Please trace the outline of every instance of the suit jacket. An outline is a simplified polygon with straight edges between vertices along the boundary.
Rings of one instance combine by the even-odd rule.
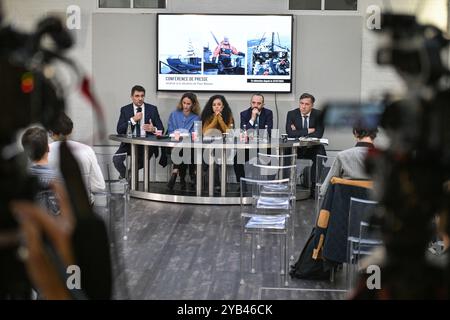
[[[122,107],[120,111],[120,116],[117,125],[117,134],[126,134],[129,119],[134,116],[133,103]],[[164,127],[160,118],[159,113],[156,106],[150,104],[144,103],[144,109],[143,107],[145,117],[144,122],[148,124],[151,118],[153,125],[164,132]],[[125,152],[130,153],[130,148],[129,144],[121,143],[117,153],[121,153]],[[146,132],[146,137],[153,135],[153,133]],[[132,130],[134,130],[134,125],[132,125]]]
[[[334,262],[340,263],[347,262],[347,246],[350,200],[351,197],[355,197],[361,199],[370,199],[370,189],[358,186],[339,184],[332,184],[328,189],[322,205],[321,211],[325,210],[329,212],[329,216],[328,223],[324,231],[323,251],[322,255],[331,265]]]
[[[273,126],[273,112],[270,110],[266,108],[262,108],[261,112],[259,116],[259,127],[260,129],[264,129],[267,124],[269,133],[269,135]],[[247,129],[254,128],[254,125],[251,125],[249,121],[251,120],[252,110],[253,109],[249,108],[240,113],[240,126],[242,130],[245,124]]]
[[[315,132],[308,135],[308,128],[303,128],[303,118],[299,109],[297,108],[288,112],[286,122],[286,132],[290,138],[309,137],[322,138],[324,132],[324,128],[323,124],[321,120],[321,111],[313,108],[311,111],[309,119],[309,128],[314,128]],[[291,129],[291,124],[295,124],[296,130]]]

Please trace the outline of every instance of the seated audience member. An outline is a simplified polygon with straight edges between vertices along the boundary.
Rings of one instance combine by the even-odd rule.
[[[48,136],[45,129],[38,127],[32,127],[25,131],[22,137],[22,144],[25,151],[32,163],[28,169],[30,174],[38,179],[40,191],[38,193],[36,199],[41,205],[50,210],[53,215],[57,215],[60,213],[59,206],[56,200],[53,190],[51,190],[51,183],[59,179],[56,171],[49,166],[48,158],[49,152]]]
[[[320,195],[324,196],[328,187],[332,177],[336,177],[355,180],[367,180],[369,178],[365,170],[365,165],[364,163],[368,150],[374,147],[373,143],[377,135],[378,129],[371,129],[356,127],[353,130],[353,134],[356,140],[356,145],[353,147],[339,152],[328,173],[320,189]]]
[[[203,128],[202,127],[203,136],[218,136],[224,133],[234,125],[234,121],[231,109],[227,101],[223,95],[215,95],[210,97],[205,106],[202,112],[201,117]],[[216,172],[215,176],[219,178],[218,169],[216,166],[215,172]],[[215,181],[215,185],[218,186],[220,180],[216,179]]]
[[[128,122],[131,122],[132,131],[136,133],[136,136],[147,137],[155,134],[156,130],[160,130],[164,133],[164,128],[160,118],[158,110],[155,105],[144,103],[145,93],[145,89],[139,85],[134,85],[131,90],[131,97],[132,103],[122,107],[120,110],[120,116],[117,125],[117,134],[126,134],[127,132]],[[126,156],[116,156],[114,159],[114,165],[120,175],[120,178],[126,178],[126,168],[123,162],[126,160]],[[143,168],[144,149],[142,145],[137,147],[138,165],[139,169]],[[116,153],[117,154],[127,153],[129,156],[131,153],[131,149],[130,144],[125,143],[121,143]],[[149,147],[149,159],[153,154],[156,158],[159,153],[157,147]]]
[[[256,93],[252,95],[250,103],[250,107],[246,109],[240,113],[240,128],[244,130],[244,125],[247,130],[258,128],[259,129],[263,129],[267,126],[268,131],[269,135],[273,127],[273,112],[265,107],[264,100],[264,96],[260,93]],[[238,164],[235,160],[234,168],[236,176],[237,182],[240,183],[240,178],[245,176],[244,164]],[[245,150],[245,162],[249,161],[249,154],[248,150]]]
[[[51,138],[55,141],[50,144],[49,164],[58,171],[60,167],[59,160],[59,148],[62,141],[67,141],[67,143],[77,161],[87,189],[93,202],[93,193],[103,191],[105,188],[105,181],[94,151],[91,147],[82,143],[74,141],[68,139],[72,132],[73,128],[73,122],[64,112],[59,118],[57,122],[50,130]]]
[[[192,133],[194,129],[194,122],[200,120],[199,113],[200,115],[200,107],[196,94],[188,92],[183,94],[175,110],[170,114],[168,124],[168,134],[172,134],[177,130],[181,133]],[[173,189],[178,173],[180,176],[180,182],[182,190],[186,188],[186,183],[185,179],[187,166],[183,163],[174,165],[171,178],[168,184],[168,189]],[[189,165],[190,178],[192,184],[195,180],[195,166],[192,161]]]
[[[315,100],[314,96],[304,92],[300,97],[299,102],[299,106],[300,107],[288,112],[286,122],[286,132],[289,138],[309,137],[318,138],[322,138],[324,131],[324,127],[320,120],[321,111],[313,108]],[[311,191],[311,198],[315,197],[316,161],[317,155],[326,155],[325,149],[323,145],[313,145],[315,146],[301,147],[297,149],[297,155],[299,159],[308,159],[312,160],[311,181],[310,189]]]

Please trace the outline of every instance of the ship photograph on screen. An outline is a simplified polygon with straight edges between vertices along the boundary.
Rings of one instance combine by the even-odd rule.
[[[164,55],[164,59],[160,60],[159,63],[160,68],[159,69],[161,74],[201,74],[201,66],[202,58],[200,54],[196,52],[191,40],[188,40],[187,44],[185,48],[180,47],[180,51],[171,53]]]
[[[292,29],[293,19],[292,15],[249,15],[205,14],[170,14],[162,13],[157,15],[158,36],[157,41],[157,91],[196,91],[269,92],[292,92]]]
[[[291,60],[290,36],[284,35],[284,36],[277,32],[268,32],[262,34],[261,38],[253,38],[248,41],[248,66],[247,70],[249,75],[290,75],[290,58]]]

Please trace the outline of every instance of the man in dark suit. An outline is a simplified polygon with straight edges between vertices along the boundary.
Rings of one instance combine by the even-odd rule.
[[[309,137],[322,138],[324,132],[324,128],[323,124],[320,120],[321,111],[313,108],[315,100],[314,96],[304,92],[300,97],[299,102],[299,108],[289,111],[287,115],[286,126],[286,132],[289,138]],[[314,197],[315,190],[316,162],[316,155],[327,155],[323,145],[316,145],[314,146],[298,148],[297,152],[298,158],[310,159],[313,163],[311,173],[311,183],[310,187],[311,191],[311,197]]]
[[[270,110],[264,107],[264,96],[260,93],[254,93],[251,98],[251,104],[249,108],[245,110],[240,113],[240,128],[243,129],[245,124],[247,130],[256,128],[263,129],[267,126],[269,136],[273,127],[273,112]],[[244,164],[239,164],[235,160],[234,168],[237,180],[239,182],[241,177],[245,177]],[[247,162],[249,158],[248,150],[246,148],[245,153],[245,161]]]
[[[264,129],[267,124],[269,133],[273,127],[273,114],[271,110],[264,108],[264,97],[261,93],[257,93],[252,96],[251,101],[251,107],[245,110],[240,113],[240,126],[242,130],[245,124],[247,129],[254,129],[256,124],[258,124],[259,129]]]
[[[120,115],[117,125],[117,134],[126,134],[129,120],[131,122],[132,130],[137,136],[144,137],[148,137],[155,134],[156,130],[160,130],[165,131],[156,106],[150,104],[144,103],[145,94],[145,90],[142,86],[136,85],[131,90],[131,97],[132,103],[121,108]],[[114,157],[114,165],[120,174],[120,178],[125,178],[126,169],[124,162],[126,158],[125,156]],[[138,156],[138,167],[139,169],[143,168],[143,157],[144,151],[143,146],[138,146],[137,150]],[[125,153],[130,154],[131,150],[130,145],[122,142],[120,146],[116,153],[116,154]],[[149,158],[153,155],[158,156],[158,147],[149,147]]]

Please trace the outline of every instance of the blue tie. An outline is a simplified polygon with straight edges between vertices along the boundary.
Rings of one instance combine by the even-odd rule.
[[[303,129],[307,129],[308,128],[308,124],[307,120],[308,116],[304,116],[303,127]]]

